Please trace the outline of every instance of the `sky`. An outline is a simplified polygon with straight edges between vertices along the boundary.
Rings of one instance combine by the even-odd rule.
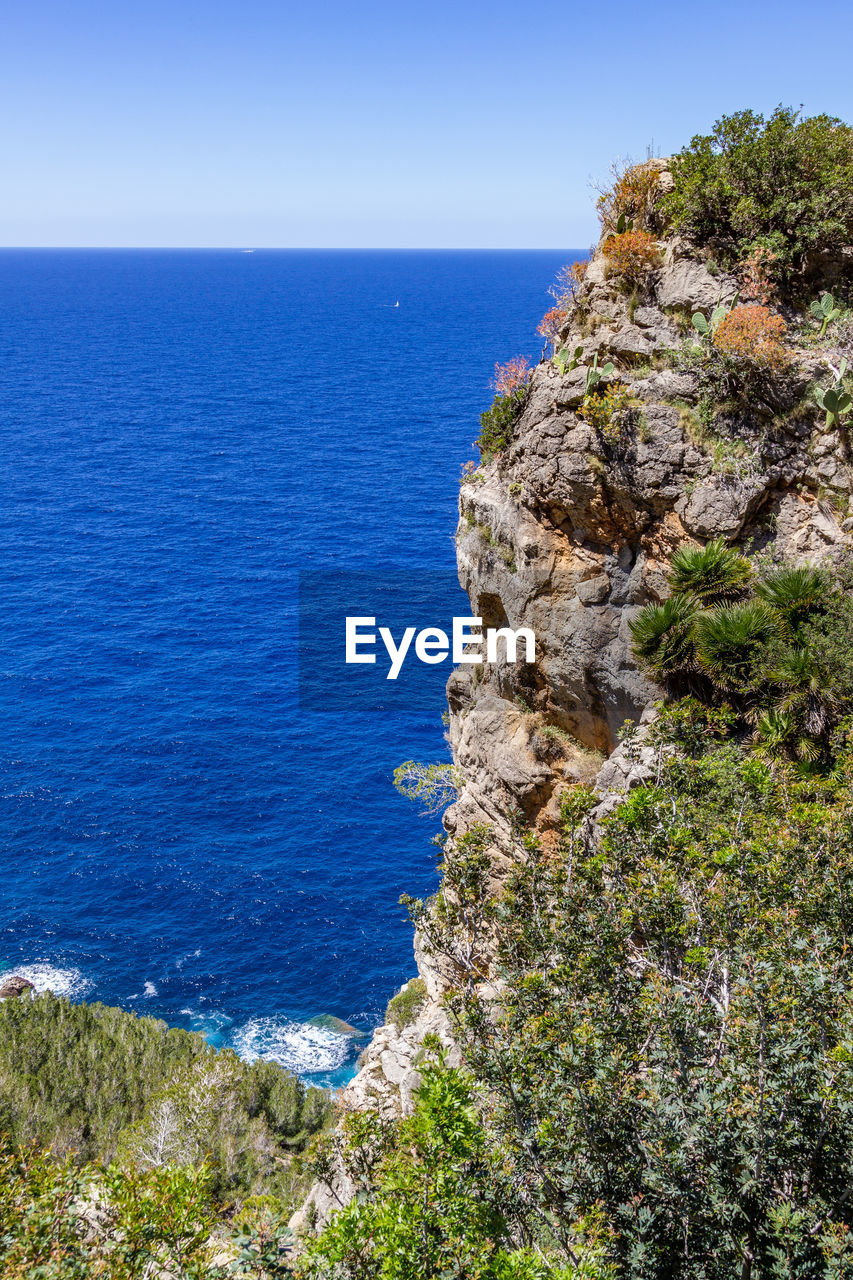
[[[606,178],[611,161],[675,151],[722,114],[748,106],[767,113],[780,102],[853,120],[853,77],[850,66],[853,7],[839,3],[744,2],[563,4],[432,0],[431,4],[284,0],[41,0],[36,4],[6,4],[0,17],[0,161],[4,196],[0,204],[0,246],[585,248],[595,236],[593,180]]]

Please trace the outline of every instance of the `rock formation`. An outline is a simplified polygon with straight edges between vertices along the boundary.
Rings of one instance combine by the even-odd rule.
[[[0,999],[16,998],[28,991],[32,992],[35,991],[34,984],[22,976],[12,975],[0,985]]]

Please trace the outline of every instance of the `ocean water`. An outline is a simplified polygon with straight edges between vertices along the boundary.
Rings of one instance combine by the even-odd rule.
[[[199,1031],[247,1056],[266,1055],[318,1082],[339,1084],[351,1074],[360,1043],[323,1020],[332,1016],[369,1033],[394,989],[413,972],[410,928],[398,903],[400,893],[428,894],[435,885],[434,818],[425,817],[393,790],[391,772],[403,759],[447,759],[441,720],[448,664],[407,669],[392,685],[383,666],[351,668],[343,664],[343,616],[381,609],[390,589],[395,620],[440,626],[468,608],[456,582],[453,537],[460,465],[469,460],[494,361],[541,351],[534,327],[549,303],[546,288],[572,252],[0,251],[0,430],[4,463],[0,507],[0,834],[3,858],[0,965],[71,998],[100,999]]]

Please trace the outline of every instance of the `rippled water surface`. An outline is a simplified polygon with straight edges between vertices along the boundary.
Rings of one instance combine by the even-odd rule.
[[[266,1055],[318,1080],[339,1082],[350,1073],[359,1043],[315,1018],[331,1014],[366,1032],[381,1019],[387,997],[412,971],[410,930],[397,903],[400,892],[428,893],[434,882],[433,819],[423,818],[393,791],[389,777],[400,760],[444,758],[441,717],[447,665],[433,667],[361,707],[334,697],[348,669],[331,660],[300,702],[296,674],[298,575],[349,605],[352,575],[410,577],[419,610],[437,625],[467,609],[455,579],[453,536],[459,467],[470,457],[493,363],[521,352],[538,357],[537,321],[548,304],[546,288],[569,253],[259,252],[0,251],[0,430],[3,448],[0,693],[0,818],[3,846],[0,964],[62,994],[114,1003],[198,1030],[248,1056]]]

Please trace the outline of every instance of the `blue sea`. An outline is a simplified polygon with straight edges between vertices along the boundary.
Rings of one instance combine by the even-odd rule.
[[[383,667],[344,666],[344,615],[373,611],[389,584],[411,602],[412,624],[445,626],[469,609],[456,581],[453,537],[460,466],[470,458],[495,361],[541,354],[536,329],[558,267],[579,255],[565,252],[9,251],[0,251],[0,428],[4,466],[0,505],[0,797],[2,860],[1,965],[72,999],[97,999],[196,1030],[248,1057],[269,1056],[317,1083],[340,1084],[350,1076],[361,1044],[322,1020],[332,1015],[367,1033],[381,1020],[388,997],[413,971],[410,927],[397,901],[402,891],[424,896],[435,888],[435,817],[426,817],[392,789],[392,769],[404,759],[446,760],[442,714],[449,663],[409,669],[392,685]],[[328,643],[304,634],[300,679],[300,599],[304,615],[327,618]]]

